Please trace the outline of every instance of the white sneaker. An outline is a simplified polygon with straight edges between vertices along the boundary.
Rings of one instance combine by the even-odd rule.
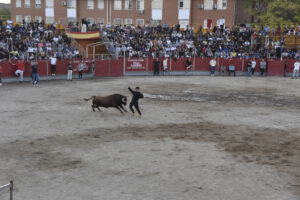
[[[2,83],[0,83],[0,86],[2,86]]]

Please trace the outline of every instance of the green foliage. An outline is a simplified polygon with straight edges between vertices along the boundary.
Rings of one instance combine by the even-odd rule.
[[[9,16],[11,15],[10,10],[11,9],[4,8],[2,9],[0,9],[0,15],[4,15]]]
[[[256,22],[264,24],[268,24],[272,25],[279,24],[287,24],[285,25],[294,24],[299,24],[300,22],[300,0],[245,0],[245,4],[247,7],[250,15],[255,17],[256,18]]]

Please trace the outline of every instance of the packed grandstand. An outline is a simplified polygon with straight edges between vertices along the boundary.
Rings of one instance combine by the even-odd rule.
[[[292,47],[286,44],[286,38],[300,36],[300,27],[288,26],[282,29],[278,26],[277,28],[267,26],[253,27],[245,25],[237,26],[231,29],[228,27],[214,27],[210,31],[204,30],[200,27],[197,29],[188,26],[183,28],[179,25],[170,27],[166,24],[160,25],[153,27],[149,26],[139,27],[120,25],[94,25],[88,25],[87,31],[100,31],[102,39],[110,43],[107,50],[112,55],[117,54],[121,56],[125,54],[129,57],[169,57],[173,58],[188,57],[203,57],[240,58],[279,58],[283,57],[294,58],[300,57],[300,52],[296,42]],[[43,22],[35,22],[18,24],[14,25],[10,23],[6,24],[0,22],[0,59],[6,58],[13,59],[28,59],[32,58],[43,59],[48,59],[55,54],[58,59],[73,58],[77,58],[81,56],[79,51],[71,45],[71,40],[66,34],[64,30],[57,29],[55,24],[47,25]],[[69,30],[74,31],[81,31],[79,24],[69,24]]]

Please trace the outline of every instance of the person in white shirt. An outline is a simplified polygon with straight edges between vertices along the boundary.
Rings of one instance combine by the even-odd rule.
[[[165,76],[166,71],[167,73],[168,67],[168,58],[165,58],[163,61],[163,73]]]
[[[210,63],[211,75],[212,76],[214,76],[215,67],[217,63],[215,58],[213,58],[212,60],[211,58],[209,65]]]
[[[298,57],[298,59],[294,64],[293,77],[292,75],[293,80],[295,77],[297,79],[299,75],[300,62],[298,61],[300,60]]]
[[[251,71],[252,77],[254,75],[256,64],[255,58],[253,58],[251,62]]]
[[[55,54],[53,54],[50,59],[51,61],[51,72],[52,76],[55,76],[56,69],[56,65],[57,59],[56,60]]]

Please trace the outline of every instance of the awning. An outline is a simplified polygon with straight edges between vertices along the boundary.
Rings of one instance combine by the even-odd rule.
[[[98,31],[94,31],[92,32],[69,32],[68,31],[67,36],[75,39],[99,39],[100,37],[100,32]]]

